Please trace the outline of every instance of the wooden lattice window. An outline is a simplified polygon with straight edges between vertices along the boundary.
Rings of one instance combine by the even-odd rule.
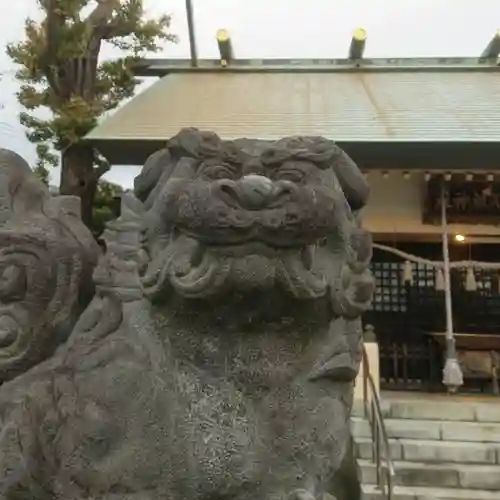
[[[372,310],[378,312],[407,312],[407,297],[406,288],[403,282],[403,264],[400,262],[372,262],[371,267],[376,284],[373,303]]]
[[[424,263],[419,262],[417,263],[412,263],[413,279],[413,285],[419,288],[436,288],[436,270],[432,267]]]

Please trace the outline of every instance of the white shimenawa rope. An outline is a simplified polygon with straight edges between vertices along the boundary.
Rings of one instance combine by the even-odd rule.
[[[373,243],[373,247],[378,249],[398,256],[405,260],[416,263],[424,264],[435,269],[441,269],[445,266],[443,261],[434,261],[422,258],[405,252],[392,247],[376,243]],[[450,269],[466,269],[470,268],[488,270],[500,270],[500,263],[494,263],[475,261],[471,260],[469,261],[458,261],[450,262]]]

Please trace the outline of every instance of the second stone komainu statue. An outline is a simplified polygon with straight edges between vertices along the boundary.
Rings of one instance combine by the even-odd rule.
[[[25,160],[10,150],[0,149],[0,385],[6,381],[13,379],[53,354],[57,347],[67,339],[79,316],[91,300],[93,293],[92,273],[101,252],[91,233],[80,220],[80,201],[77,197],[65,196],[51,197],[47,188],[36,177]]]
[[[357,166],[332,141],[315,137],[293,137],[271,142],[251,140],[223,141],[215,134],[187,128],[168,141],[168,147],[150,157],[136,181],[135,194],[123,197],[121,217],[106,229],[107,251],[95,272],[96,295],[64,346],[50,360],[0,388],[1,441],[0,468],[0,497],[5,499],[196,500],[360,499],[360,492],[350,452],[349,420],[355,379],[360,361],[361,333],[360,316],[370,303],[374,285],[368,269],[371,253],[371,238],[359,225],[358,212],[366,203],[369,188]]]

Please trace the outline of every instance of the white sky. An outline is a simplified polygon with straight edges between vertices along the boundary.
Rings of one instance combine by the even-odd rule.
[[[500,25],[500,0],[251,0],[193,0],[194,7],[198,52],[201,58],[218,57],[215,33],[218,28],[224,27],[230,31],[236,56],[244,58],[288,57],[293,58],[316,57],[320,58],[345,57],[353,29],[360,25],[369,32],[365,53],[367,57],[461,56],[478,56]],[[12,74],[13,66],[2,50],[0,54],[0,72],[4,74],[0,83],[0,146],[14,149],[33,163],[35,159],[34,148],[24,137],[24,132],[18,121],[19,108],[14,97],[17,86]],[[188,58],[189,53],[184,0],[143,0],[151,14],[165,12],[173,14],[172,29],[180,38],[178,45],[169,44],[162,53],[153,57]],[[36,0],[2,0],[0,4],[0,46],[22,37],[24,19],[29,15],[36,17]],[[106,178],[130,188],[139,168],[115,166]],[[52,177],[54,184],[58,184],[59,173],[54,169]],[[118,52],[107,49],[103,57],[112,57]]]

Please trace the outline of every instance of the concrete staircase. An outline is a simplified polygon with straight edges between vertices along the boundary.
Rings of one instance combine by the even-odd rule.
[[[382,399],[382,410],[391,448],[391,456],[396,470],[394,500],[500,500],[500,399],[486,402],[478,402],[472,398],[435,397],[422,395],[422,398],[394,399]],[[376,471],[371,459],[371,440],[369,424],[364,419],[361,405],[357,405],[353,411],[352,428],[363,482],[364,500],[380,500],[384,498],[376,486]]]

